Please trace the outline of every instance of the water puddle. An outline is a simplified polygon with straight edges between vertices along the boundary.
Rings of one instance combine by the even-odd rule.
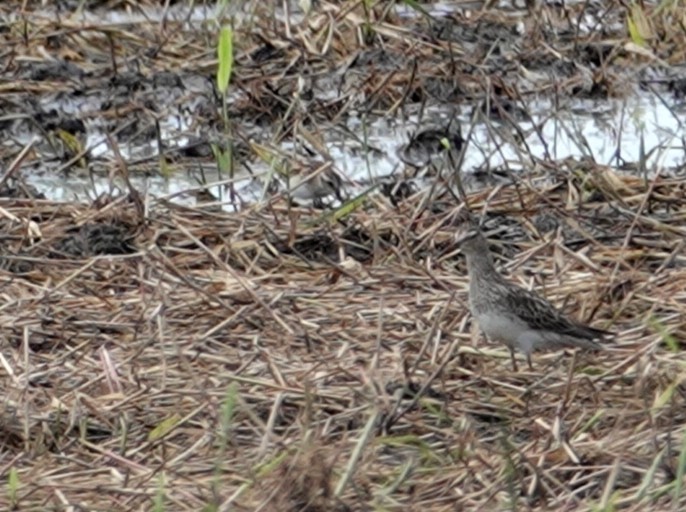
[[[623,99],[582,99],[561,93],[558,102],[547,96],[536,97],[531,91],[564,89],[565,70],[582,82],[596,68],[595,57],[602,59],[606,41],[579,42],[579,52],[563,56],[548,49],[535,56],[517,48],[525,42],[531,20],[524,1],[500,1],[491,18],[470,24],[468,11],[483,4],[471,1],[421,4],[432,17],[430,24],[420,12],[401,2],[393,8],[396,17],[407,21],[408,34],[416,35],[417,49],[434,40],[434,51],[443,51],[454,43],[464,62],[431,75],[431,67],[411,78],[409,69],[418,61],[390,48],[363,47],[333,68],[307,63],[302,74],[291,69],[296,60],[286,47],[263,41],[241,55],[241,72],[248,76],[239,88],[232,84],[229,100],[241,138],[263,144],[283,140],[273,146],[287,157],[316,161],[293,142],[292,134],[282,137],[275,132],[298,115],[312,121],[325,151],[315,151],[330,158],[349,196],[389,178],[413,181],[420,188],[432,182],[437,169],[418,169],[401,161],[401,149],[417,134],[431,127],[442,130],[457,123],[467,141],[461,166],[463,176],[489,177],[501,171],[520,172],[572,158],[629,169],[643,159],[646,170],[682,170],[686,161],[681,118],[686,120],[686,106],[675,95],[637,91]],[[93,12],[76,10],[68,15],[70,22],[104,27],[143,28],[175,21],[193,37],[206,34],[205,46],[184,45],[192,50],[183,62],[171,60],[166,71],[152,68],[140,73],[123,51],[118,66],[109,66],[110,50],[105,46],[84,52],[93,62],[78,65],[51,57],[39,62],[19,58],[14,77],[41,88],[29,96],[19,85],[0,101],[0,126],[4,139],[0,147],[13,154],[34,141],[39,158],[21,168],[22,178],[51,200],[88,200],[123,186],[114,173],[116,158],[110,140],[117,140],[117,152],[130,167],[131,183],[143,193],[193,205],[204,188],[218,201],[227,202],[229,177],[219,175],[210,150],[200,157],[176,159],[169,177],[161,176],[158,152],[163,146],[165,156],[200,139],[205,145],[222,140],[217,97],[212,86],[215,63],[211,40],[217,28],[215,8],[173,6],[168,9]],[[467,56],[481,52],[494,59],[479,61],[481,69],[510,65],[507,84],[522,82],[527,104],[475,106],[474,102],[440,98],[418,114],[419,107],[408,100],[392,117],[376,114],[363,117],[358,112],[377,107],[377,97],[365,104],[378,90],[366,89],[366,82],[383,76],[391,79],[405,72],[413,87],[429,96],[430,83],[452,84],[459,97],[478,98],[486,93],[502,99],[508,95],[468,81],[481,76]],[[243,204],[270,196],[274,169],[250,151],[244,153],[231,187]],[[343,96],[361,104],[338,114],[316,118],[283,107],[301,92],[299,86],[309,89],[318,108],[342,108],[335,103]],[[588,8],[572,18],[566,10],[556,11],[560,45],[571,40],[573,19],[583,33],[599,24],[595,9]],[[88,171],[78,169],[54,131],[81,138],[82,147],[88,149]],[[272,13],[295,26],[308,16],[308,2],[282,2]],[[250,24],[259,4],[231,2],[225,14]],[[468,180],[470,188],[492,185],[493,179]],[[185,66],[195,55],[207,60],[206,67]],[[403,79],[389,86],[389,99],[406,85]],[[34,13],[34,22],[52,16],[47,10]],[[560,5],[551,1],[541,4],[555,10]],[[460,75],[468,83],[454,85]],[[261,79],[271,69],[270,82]],[[69,42],[54,40],[57,48]],[[591,46],[599,55],[585,53]]]
[[[553,162],[571,158],[590,158],[597,163],[619,167],[640,161],[642,148],[647,157],[647,169],[683,169],[686,159],[686,152],[680,134],[684,132],[681,120],[686,118],[686,108],[682,106],[669,108],[657,96],[644,93],[624,100],[575,100],[556,110],[545,99],[526,107],[532,119],[519,119],[515,122],[487,119],[483,115],[477,116],[464,155],[462,170],[465,176],[475,173],[482,175],[494,170],[524,171],[531,168],[537,160]],[[366,119],[351,117],[345,126],[323,131],[326,147],[336,170],[346,178],[347,187],[351,193],[390,176],[410,177],[418,173],[417,169],[409,168],[400,159],[399,150],[417,130],[428,126],[446,126],[454,114],[464,137],[468,134],[474,108],[470,106],[449,114],[438,108],[425,110],[421,124],[416,114],[393,118]],[[211,164],[205,166],[202,180],[193,170],[166,178],[157,175],[132,177],[132,183],[140,190],[155,196],[191,203],[204,180],[215,197],[226,196],[226,187],[213,189],[212,184],[218,182],[226,184],[229,178],[220,176]],[[34,172],[26,175],[26,181],[53,200],[84,200],[110,191],[112,186],[106,177],[80,177],[74,174],[61,178],[53,174]],[[259,200],[265,190],[264,182],[273,172],[267,164],[256,159],[248,164],[253,174],[241,171],[236,179],[235,189],[244,202]],[[176,123],[165,123],[164,135],[183,143],[186,139],[181,135],[186,123],[177,119]],[[136,148],[126,148],[126,154],[156,154],[155,147],[149,144]],[[105,142],[92,139],[91,143],[100,157],[107,157],[109,152]],[[280,149],[287,155],[294,152],[293,144],[281,144]]]

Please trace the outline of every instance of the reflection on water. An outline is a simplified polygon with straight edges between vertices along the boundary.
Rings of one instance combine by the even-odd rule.
[[[684,117],[684,106],[673,112],[656,96],[644,94],[629,99],[608,101],[572,100],[564,109],[554,110],[548,101],[542,100],[528,107],[534,119],[517,119],[516,124],[477,117],[468,143],[462,168],[463,172],[486,171],[504,167],[514,170],[530,168],[536,159],[555,161],[570,157],[591,157],[597,163],[618,166],[625,162],[639,161],[642,144],[648,156],[648,169],[682,167],[685,160],[685,149],[679,134],[684,131],[679,116]],[[398,155],[398,150],[418,128],[417,117],[410,115],[403,120],[379,118],[368,120],[352,117],[344,129],[334,128],[325,133],[327,148],[336,168],[352,182],[367,184],[405,169]],[[109,191],[111,185],[103,178],[93,180],[71,176],[63,178],[38,174],[28,176],[27,181],[49,197],[58,200],[84,199]],[[158,176],[134,178],[133,182],[136,187],[158,197],[168,197],[178,201],[192,201],[192,194],[181,194],[185,190],[198,188],[198,181],[185,174],[167,179]],[[236,189],[245,201],[259,200],[264,188],[245,172],[236,182]],[[426,110],[421,125],[447,125],[452,114],[441,110]],[[456,113],[464,136],[468,135],[473,106]],[[271,174],[267,164],[257,161],[250,164],[251,171],[260,179]],[[206,176],[207,182],[219,181],[216,171]],[[284,144],[282,149],[287,153],[293,149]]]

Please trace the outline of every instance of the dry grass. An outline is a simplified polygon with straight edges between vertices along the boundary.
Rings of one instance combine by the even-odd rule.
[[[40,201],[2,200],[5,264],[2,273],[0,455],[2,474],[16,479],[0,493],[0,508],[23,510],[510,510],[680,510],[686,502],[682,492],[684,421],[683,353],[686,277],[683,251],[686,179],[658,178],[649,182],[602,170],[538,183],[535,179],[468,197],[472,209],[485,208],[489,226],[506,226],[498,244],[501,262],[515,280],[536,287],[572,314],[618,333],[616,343],[600,355],[537,354],[534,372],[511,373],[506,348],[485,343],[472,328],[465,304],[466,280],[460,258],[451,248],[450,218],[456,207],[424,209],[421,195],[394,208],[377,197],[342,222],[330,224],[317,213],[267,204],[235,214],[212,213],[151,202],[144,217],[126,197],[89,207]],[[56,251],[77,233],[91,242],[79,248],[92,252],[103,232],[74,226],[119,225],[113,239],[131,237],[118,256],[63,257]],[[537,234],[543,213],[557,222],[558,230]]]
[[[450,221],[459,204],[449,198],[427,203],[422,193],[394,206],[378,195],[368,197],[363,207],[335,223],[327,214],[287,207],[275,200],[230,214],[141,199],[135,194],[85,205],[24,199],[0,199],[0,223],[4,238],[0,260],[0,476],[0,510],[229,510],[270,511],[681,510],[686,504],[682,489],[686,469],[683,341],[686,337],[686,178],[643,180],[606,168],[548,161],[544,179],[534,172],[510,184],[469,195],[468,202],[494,228],[500,265],[516,282],[536,288],[575,317],[618,333],[616,342],[601,354],[565,353],[536,354],[534,372],[511,373],[507,349],[484,342],[469,320],[463,263],[451,244]],[[647,64],[682,62],[684,36],[673,6],[631,11],[646,46],[631,45],[625,29],[629,9],[619,2],[602,3],[602,28],[578,32],[593,4],[545,5],[528,14],[487,8],[443,20],[400,17],[389,2],[323,2],[299,24],[274,23],[273,11],[282,4],[245,3],[249,15],[236,24],[236,67],[230,105],[231,121],[255,123],[278,143],[302,123],[314,131],[329,129],[350,113],[397,114],[407,105],[478,100],[516,127],[506,108],[545,92],[579,98],[622,96]],[[86,25],[78,13],[44,15],[42,3],[24,2],[26,10],[0,6],[9,19],[1,38],[7,49],[2,88],[7,121],[24,121],[45,131],[86,132],[71,119],[33,104],[33,94],[79,96],[100,90],[107,99],[75,120],[111,120],[103,130],[133,141],[175,108],[189,105],[203,131],[223,126],[216,96],[162,84],[177,95],[157,97],[157,85],[172,79],[212,80],[216,70],[215,27],[205,30],[181,20]],[[85,164],[90,172],[135,172],[135,162],[90,159],[89,148],[61,149],[56,173]],[[46,165],[45,159],[26,150],[27,160],[3,171],[3,184],[31,164]],[[660,80],[678,96],[682,83],[668,75]],[[132,113],[146,122],[126,135]],[[6,164],[17,156],[8,143],[0,156]],[[306,101],[309,90],[339,93]],[[141,164],[146,172],[160,167],[156,157]],[[540,160],[521,158],[526,169]],[[3,133],[22,132],[8,123]]]

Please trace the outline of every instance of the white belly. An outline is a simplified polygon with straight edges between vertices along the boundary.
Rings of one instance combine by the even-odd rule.
[[[502,342],[511,347],[516,348],[526,353],[530,353],[535,349],[545,344],[545,340],[541,332],[534,330],[524,322],[513,318],[501,315],[488,313],[483,313],[477,317],[477,321],[481,329],[490,340]]]

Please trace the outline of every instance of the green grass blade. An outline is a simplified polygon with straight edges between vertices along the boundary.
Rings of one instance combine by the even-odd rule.
[[[217,85],[219,92],[223,95],[225,95],[229,85],[233,66],[233,31],[231,27],[223,26],[220,31],[218,45],[218,60]]]
[[[651,318],[649,321],[650,326],[659,333],[662,338],[662,340],[666,346],[671,352],[676,353],[680,353],[680,344],[672,334],[668,332],[664,325],[654,318]]]
[[[372,191],[376,189],[378,185],[374,185],[372,186],[355,197],[347,201],[330,214],[334,221],[341,220],[349,215],[365,203],[367,197]]]
[[[16,468],[12,467],[9,472],[8,479],[8,485],[7,483],[9,501],[12,507],[16,507],[18,504],[18,490],[20,485],[18,473]]]
[[[232,382],[227,389],[221,412],[222,429],[225,437],[227,437],[231,429],[238,399],[238,385],[236,382]]]

